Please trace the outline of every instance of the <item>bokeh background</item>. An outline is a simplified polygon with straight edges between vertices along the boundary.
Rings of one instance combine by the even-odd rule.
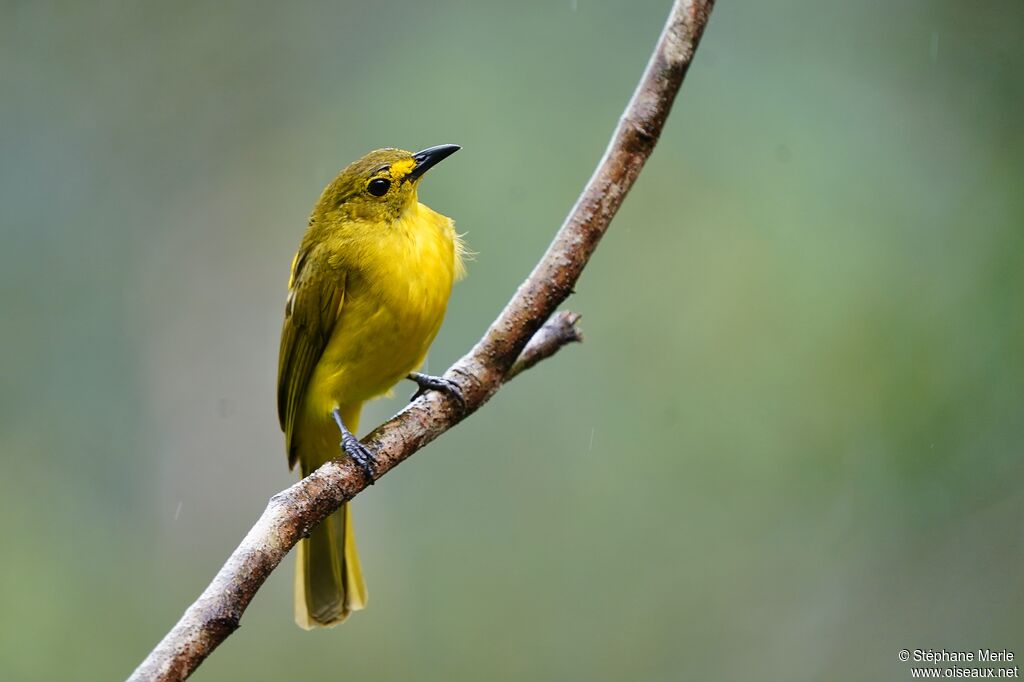
[[[291,623],[291,560],[261,590],[236,634],[202,666],[194,679],[521,680],[907,679],[898,649],[1004,647],[1023,655],[1024,351],[1024,4],[1017,1],[777,2],[721,1],[657,151],[568,304],[583,315],[587,341],[521,377],[476,415],[358,497],[355,519],[371,596],[369,609],[334,631],[304,633]],[[275,492],[290,483],[274,409],[277,347],[288,266],[316,197],[338,169],[371,148],[457,142],[465,148],[426,179],[420,198],[455,219],[477,255],[428,360],[439,372],[471,345],[536,261],[599,157],[667,14],[667,1],[451,2],[143,3],[4,2],[0,7],[0,364],[0,533],[0,677],[11,680],[114,679],[126,676],[199,593]],[[396,411],[412,388],[366,412],[367,429]]]

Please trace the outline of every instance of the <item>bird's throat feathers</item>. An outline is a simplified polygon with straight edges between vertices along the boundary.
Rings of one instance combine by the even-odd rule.
[[[357,217],[346,211],[344,215],[334,212],[320,216],[314,215],[305,242],[326,246],[331,266],[357,270],[374,269],[371,264],[382,266],[389,264],[394,266],[409,260],[408,266],[419,267],[413,263],[421,257],[431,261],[436,259],[443,268],[447,262],[454,280],[462,279],[466,273],[464,261],[471,256],[461,236],[455,230],[452,219],[415,200],[414,194],[412,204],[396,215]]]

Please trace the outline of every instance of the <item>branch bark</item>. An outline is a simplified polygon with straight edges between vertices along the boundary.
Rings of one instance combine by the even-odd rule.
[[[475,347],[444,374],[462,389],[464,407],[445,394],[428,392],[371,433],[363,442],[377,454],[377,479],[485,404],[504,383],[581,336],[575,326],[578,316],[572,313],[551,314],[566,299],[655,146],[708,20],[715,0],[676,0],[640,81],[599,164],[543,257]],[[356,464],[347,459],[330,461],[308,476],[270,499],[267,508],[201,595],[133,673],[129,680],[185,680],[223,640],[238,628],[242,614],[262,584],[299,539],[340,506],[372,483]]]

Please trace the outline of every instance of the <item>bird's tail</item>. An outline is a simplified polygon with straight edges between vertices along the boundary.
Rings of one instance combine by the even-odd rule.
[[[344,621],[351,612],[365,608],[367,596],[356,547],[349,506],[346,502],[339,510],[328,517],[297,545],[297,567],[295,583],[295,619],[297,624],[304,629],[334,626]],[[304,477],[317,467],[304,458],[301,465]],[[355,430],[358,416],[358,410],[351,418],[350,430]]]
[[[344,621],[351,611],[363,609],[366,602],[366,590],[361,571],[352,526],[349,505],[345,504],[313,530],[308,539],[301,540],[297,549],[298,562],[295,585],[295,621],[303,629],[334,626]]]

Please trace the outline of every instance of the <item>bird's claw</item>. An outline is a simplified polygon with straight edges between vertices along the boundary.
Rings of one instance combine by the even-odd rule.
[[[372,451],[353,437],[353,435],[347,438],[343,437],[341,444],[343,450],[364,472],[368,480],[370,485],[374,484],[376,476],[376,459]]]
[[[409,400],[413,401],[420,397],[430,390],[437,391],[444,393],[453,399],[458,405],[460,410],[464,411],[466,407],[466,403],[460,387],[455,383],[443,377],[430,375],[417,372],[413,372],[408,375],[408,379],[414,382],[418,385],[418,389]]]
[[[370,485],[374,484],[376,477],[376,457],[371,449],[361,443],[347,428],[342,421],[339,410],[334,410],[333,416],[341,432],[341,440],[340,445],[343,451],[362,469],[368,480]]]

